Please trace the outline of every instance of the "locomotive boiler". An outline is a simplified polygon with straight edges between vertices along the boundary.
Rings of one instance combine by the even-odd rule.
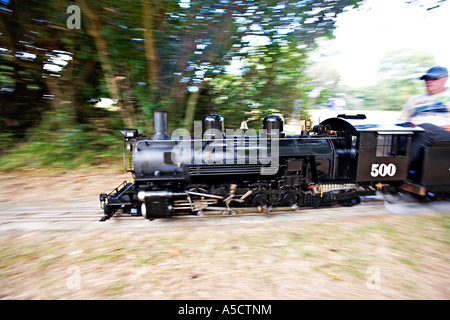
[[[284,118],[275,114],[264,118],[259,132],[247,128],[245,120],[239,129],[225,129],[223,117],[213,113],[208,115],[200,122],[195,122],[193,134],[183,129],[177,129],[170,135],[167,131],[167,113],[163,111],[154,111],[154,134],[149,137],[139,133],[136,129],[121,130],[124,136],[124,169],[132,174],[133,182],[125,181],[111,192],[99,194],[104,215],[101,221],[109,219],[120,209],[127,213],[149,219],[164,218],[180,215],[203,215],[213,211],[225,214],[235,214],[240,208],[251,207],[256,212],[262,212],[265,208],[284,207],[314,207],[339,204],[352,205],[359,203],[361,196],[374,195],[378,189],[388,190],[402,188],[422,195],[449,190],[450,182],[448,163],[450,152],[450,142],[443,142],[423,160],[423,171],[433,170],[433,177],[420,175],[415,181],[409,183],[408,157],[412,134],[424,130],[419,127],[406,127],[396,124],[375,124],[368,122],[364,115],[343,115],[328,119],[313,127],[308,119],[299,135],[288,135],[284,133]]]

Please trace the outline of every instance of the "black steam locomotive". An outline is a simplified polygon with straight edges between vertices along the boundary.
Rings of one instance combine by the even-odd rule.
[[[101,221],[109,219],[120,209],[132,215],[142,216],[148,219],[163,218],[179,215],[201,215],[213,212],[233,214],[245,207],[250,207],[261,213],[265,208],[284,207],[314,207],[339,204],[351,206],[360,202],[360,197],[375,194],[377,190],[395,190],[402,189],[424,197],[450,192],[450,141],[440,141],[425,149],[419,165],[414,168],[408,168],[409,147],[413,133],[424,130],[419,127],[404,127],[397,124],[375,124],[368,122],[364,115],[343,115],[328,119],[315,126],[307,118],[300,135],[286,135],[283,131],[284,121],[281,116],[273,115],[263,118],[263,128],[258,132],[247,128],[245,120],[237,130],[224,129],[224,118],[216,114],[207,115],[201,122],[195,123],[193,136],[187,130],[177,129],[170,136],[167,132],[167,114],[163,111],[154,111],[154,134],[150,137],[141,134],[135,129],[120,130],[124,136],[124,169],[132,173],[135,182],[124,182],[108,194],[100,193],[100,202],[105,214]]]

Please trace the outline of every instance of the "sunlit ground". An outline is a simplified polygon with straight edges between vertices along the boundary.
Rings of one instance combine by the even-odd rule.
[[[92,219],[75,222],[63,214],[68,206],[73,207],[80,203],[80,209],[98,208],[98,193],[114,186],[128,177],[110,170],[57,173],[47,176],[42,172],[24,172],[8,173],[2,176],[0,194],[3,205],[0,241],[0,298],[5,299],[449,299],[450,245],[450,215],[443,212],[416,212],[412,215],[395,215],[388,212],[371,212],[365,204],[345,209],[358,215],[333,218],[333,212],[342,207],[319,209],[316,219],[311,213],[307,220],[301,219],[302,211],[290,213],[282,218],[250,219],[242,216],[226,217],[212,217],[148,221],[138,217],[132,223],[115,218],[103,223],[98,222],[101,211],[92,212]],[[30,211],[12,215],[6,211],[22,207],[55,211],[54,220],[46,221],[42,227],[36,228],[38,221],[13,225],[20,219],[27,219]],[[47,197],[42,198],[45,191],[51,190]],[[14,193],[12,186],[23,191]],[[64,216],[71,221],[64,222]]]
[[[165,226],[159,231],[145,232],[145,228],[119,231],[112,226],[93,231],[40,232],[3,234],[0,238],[0,297],[4,299],[388,299],[450,299],[449,215],[436,215],[385,216],[305,222],[244,225],[239,223],[240,217],[235,218],[235,224],[217,227],[204,225],[172,228]]]

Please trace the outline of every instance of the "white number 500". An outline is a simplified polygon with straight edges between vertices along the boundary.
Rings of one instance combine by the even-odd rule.
[[[391,177],[395,175],[396,171],[396,166],[393,164],[391,163],[387,165],[385,164],[372,164],[371,171],[371,173],[370,173],[372,177],[376,177],[378,176],[385,177],[386,175],[391,176]]]

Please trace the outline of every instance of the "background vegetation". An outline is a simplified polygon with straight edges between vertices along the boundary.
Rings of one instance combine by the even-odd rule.
[[[0,9],[0,169],[5,170],[20,167],[54,167],[69,168],[102,163],[119,158],[122,149],[120,127],[134,127],[147,133],[152,133],[152,110],[168,110],[170,119],[169,131],[179,127],[191,128],[193,120],[199,120],[209,112],[221,113],[225,118],[227,127],[237,127],[242,119],[259,119],[248,124],[259,128],[261,116],[274,111],[290,117],[295,100],[301,100],[305,108],[323,105],[338,93],[347,93],[348,108],[399,109],[409,95],[418,91],[408,80],[429,65],[433,58],[420,53],[402,51],[390,54],[383,62],[380,72],[386,75],[384,80],[372,88],[344,88],[339,85],[339,76],[332,69],[311,64],[310,53],[317,48],[316,40],[331,38],[337,14],[359,5],[359,0],[250,1],[180,0],[103,1],[98,3],[85,1],[30,0],[26,2],[15,0],[1,0]],[[80,10],[80,29],[70,29],[67,22],[77,18],[66,8],[75,4]],[[102,109],[97,103],[103,98],[110,98],[115,104]],[[318,95],[311,99],[310,93],[318,88]]]

